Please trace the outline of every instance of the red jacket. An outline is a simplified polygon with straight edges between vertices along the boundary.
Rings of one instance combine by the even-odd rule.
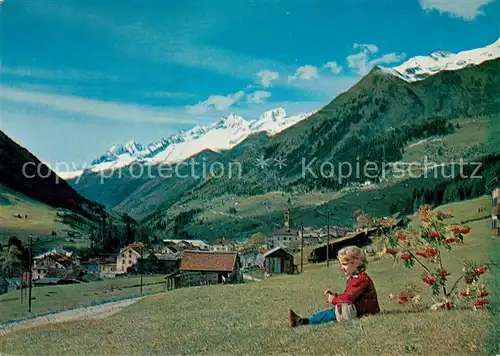
[[[377,296],[374,284],[370,277],[364,272],[351,276],[347,281],[346,289],[343,294],[338,294],[332,299],[331,304],[342,304],[346,303],[355,305],[357,312],[357,316],[359,317],[376,314],[380,312]]]

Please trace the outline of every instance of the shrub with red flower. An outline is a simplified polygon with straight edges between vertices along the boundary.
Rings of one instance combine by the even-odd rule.
[[[396,261],[402,260],[406,268],[411,268],[417,265],[424,270],[421,279],[432,293],[434,302],[433,309],[453,309],[458,300],[471,305],[476,309],[489,303],[484,297],[489,295],[484,290],[484,285],[479,283],[481,277],[489,268],[485,265],[478,265],[471,261],[466,261],[462,274],[456,277],[454,281],[449,280],[451,275],[444,266],[442,257],[445,252],[451,252],[455,242],[463,241],[463,235],[470,233],[471,228],[467,226],[455,226],[449,227],[444,220],[452,214],[436,214],[429,205],[423,205],[418,210],[420,225],[419,229],[400,229],[393,231],[386,225],[379,224],[378,228],[386,249],[386,253],[392,255]],[[399,304],[404,306],[412,299],[402,292],[392,299]],[[462,280],[468,288],[464,291],[458,291],[458,286]]]

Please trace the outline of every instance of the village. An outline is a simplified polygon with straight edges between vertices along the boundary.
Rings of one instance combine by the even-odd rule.
[[[284,209],[283,226],[273,230],[272,235],[256,234],[245,240],[222,238],[209,243],[203,240],[177,239],[166,239],[156,244],[146,245],[142,242],[135,242],[127,245],[120,249],[119,253],[86,259],[82,259],[72,251],[60,248],[54,248],[32,257],[31,271],[21,271],[20,263],[12,262],[0,275],[0,294],[16,289],[27,288],[31,277],[32,286],[54,285],[80,283],[137,275],[164,275],[168,289],[200,285],[227,283],[237,283],[247,279],[256,281],[277,274],[291,274],[300,272],[302,263],[315,263],[335,259],[336,253],[341,247],[350,244],[365,246],[370,244],[370,238],[376,229],[371,229],[370,220],[363,214],[359,214],[354,227],[336,226],[327,226],[317,229],[297,229],[292,227],[290,209]]]
[[[80,259],[74,252],[59,248],[54,248],[32,257],[31,271],[23,271],[20,262],[10,261],[3,251],[3,270],[0,274],[0,294],[30,287],[82,283],[130,276],[145,275],[164,276],[167,290],[193,286],[233,283],[240,283],[245,280],[258,281],[275,275],[300,273],[304,270],[302,264],[328,262],[335,259],[338,251],[343,247],[350,245],[362,246],[369,255],[373,255],[372,239],[379,233],[379,229],[373,226],[373,221],[362,212],[358,212],[353,227],[327,225],[323,228],[315,229],[301,227],[297,229],[293,225],[290,211],[287,207],[283,214],[283,226],[273,230],[271,236],[258,233],[245,240],[222,238],[209,243],[200,239],[166,239],[156,244],[146,245],[142,242],[135,242],[125,246],[116,254],[86,259]],[[500,188],[492,191],[491,232],[493,238],[500,235],[499,213],[500,201]],[[394,216],[392,225],[386,228],[406,225],[408,218]]]

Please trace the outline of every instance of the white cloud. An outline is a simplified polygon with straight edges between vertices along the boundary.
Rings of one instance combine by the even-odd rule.
[[[264,101],[270,97],[271,97],[271,93],[267,91],[264,91],[258,90],[247,96],[247,103],[254,104],[260,104],[266,102]]]
[[[369,67],[373,67],[374,66],[383,63],[387,63],[387,64],[399,62],[406,58],[406,54],[404,53],[398,54],[393,52],[393,53],[386,54],[379,58],[374,59],[370,61],[369,62]]]
[[[374,44],[361,44],[355,43],[353,46],[354,49],[360,48],[361,50],[365,50],[371,53],[376,53],[379,51],[378,47]]]
[[[293,76],[288,76],[288,81],[299,80],[308,80],[317,79],[318,77],[318,71],[316,67],[311,65],[305,65],[298,68]]]
[[[266,88],[270,86],[272,82],[273,81],[277,80],[279,77],[279,73],[268,70],[260,70],[256,75],[258,79],[258,81],[262,86]]]
[[[186,106],[187,110],[193,113],[204,113],[210,111],[214,109],[218,111],[222,111],[227,109],[235,104],[239,101],[244,97],[244,91],[241,90],[233,94],[229,94],[225,96],[219,95],[212,95],[207,99],[195,105],[190,105]]]
[[[358,75],[363,75],[367,73],[375,66],[379,64],[386,63],[393,63],[398,62],[406,58],[406,54],[404,53],[399,54],[394,52],[390,53],[374,58],[373,59],[373,54],[379,51],[377,45],[365,44],[354,44],[353,49],[361,49],[361,52],[350,55],[346,58],[349,68],[355,71]]]
[[[113,120],[139,122],[149,122],[179,124],[179,122],[198,124],[200,119],[186,114],[184,110],[172,108],[168,109],[154,107],[103,101],[90,99],[69,95],[63,95],[43,92],[23,90],[14,87],[2,86],[0,93],[0,97],[2,104],[6,103],[19,105],[21,111],[26,106],[34,106],[43,109],[49,109],[60,113],[67,114],[82,115],[88,117],[93,117]]]
[[[429,11],[437,11],[442,14],[447,13],[452,17],[460,17],[464,19],[469,21],[475,18],[480,15],[484,15],[482,8],[484,6],[495,1],[496,0],[419,0],[420,5],[424,10]]]
[[[0,73],[4,75],[42,79],[68,80],[75,81],[94,81],[101,80],[118,81],[121,79],[117,76],[99,72],[91,71],[77,70],[68,68],[56,69],[51,69],[29,68],[4,66],[3,63],[0,67]]]
[[[329,68],[333,74],[339,74],[342,70],[343,68],[336,63],[338,62],[332,61],[328,62],[322,67],[325,68]]]
[[[158,91],[154,91],[152,92],[148,92],[144,93],[144,96],[150,98],[159,98],[178,99],[186,99],[194,96],[194,94],[182,92],[176,92]]]

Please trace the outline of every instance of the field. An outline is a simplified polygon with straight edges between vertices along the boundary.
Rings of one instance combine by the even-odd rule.
[[[87,233],[79,228],[73,227],[58,220],[57,213],[63,213],[55,208],[29,198],[0,185],[0,244],[6,245],[9,237],[14,235],[19,237],[23,242],[27,242],[31,233],[40,239],[34,248],[36,250],[58,246],[66,246],[74,248],[87,247],[89,243],[87,239],[66,236],[68,231],[72,231]],[[51,236],[53,230],[58,236]]]
[[[346,283],[335,262],[327,269],[324,264],[307,266],[303,275],[273,277],[264,281],[238,285],[186,288],[150,296],[108,318],[54,324],[13,332],[3,337],[0,351],[7,354],[33,355],[88,354],[89,350],[96,354],[313,354],[334,354],[338,355],[363,354],[393,355],[398,354],[452,355],[487,354],[499,354],[500,270],[496,266],[487,277],[487,288],[490,293],[489,311],[472,312],[468,307],[446,312],[404,311],[387,297],[390,293],[399,291],[403,285],[418,278],[421,272],[418,268],[408,271],[388,257],[370,261],[368,272],[375,281],[382,310],[381,315],[347,323],[303,327],[289,329],[285,316],[289,307],[304,316],[324,308],[322,293],[325,288],[341,291]],[[480,263],[496,258],[500,253],[500,240],[491,238],[487,218],[469,223],[472,229],[464,244],[456,247],[454,253],[446,256],[445,264],[454,276],[461,271],[461,259],[473,259]],[[487,197],[475,201],[451,204],[458,220],[466,219],[477,204],[487,203]],[[422,305],[429,306],[428,292],[422,283]]]
[[[26,298],[21,305],[21,295],[19,290],[0,295],[0,322],[4,322],[8,320],[20,319],[55,311],[84,306],[88,306],[93,304],[133,297],[140,295],[140,277],[120,277],[118,278],[95,282],[84,283],[73,285],[37,286],[32,289],[32,313],[28,314],[28,304]],[[166,288],[164,276],[143,276],[143,294],[149,294],[165,291]]]

